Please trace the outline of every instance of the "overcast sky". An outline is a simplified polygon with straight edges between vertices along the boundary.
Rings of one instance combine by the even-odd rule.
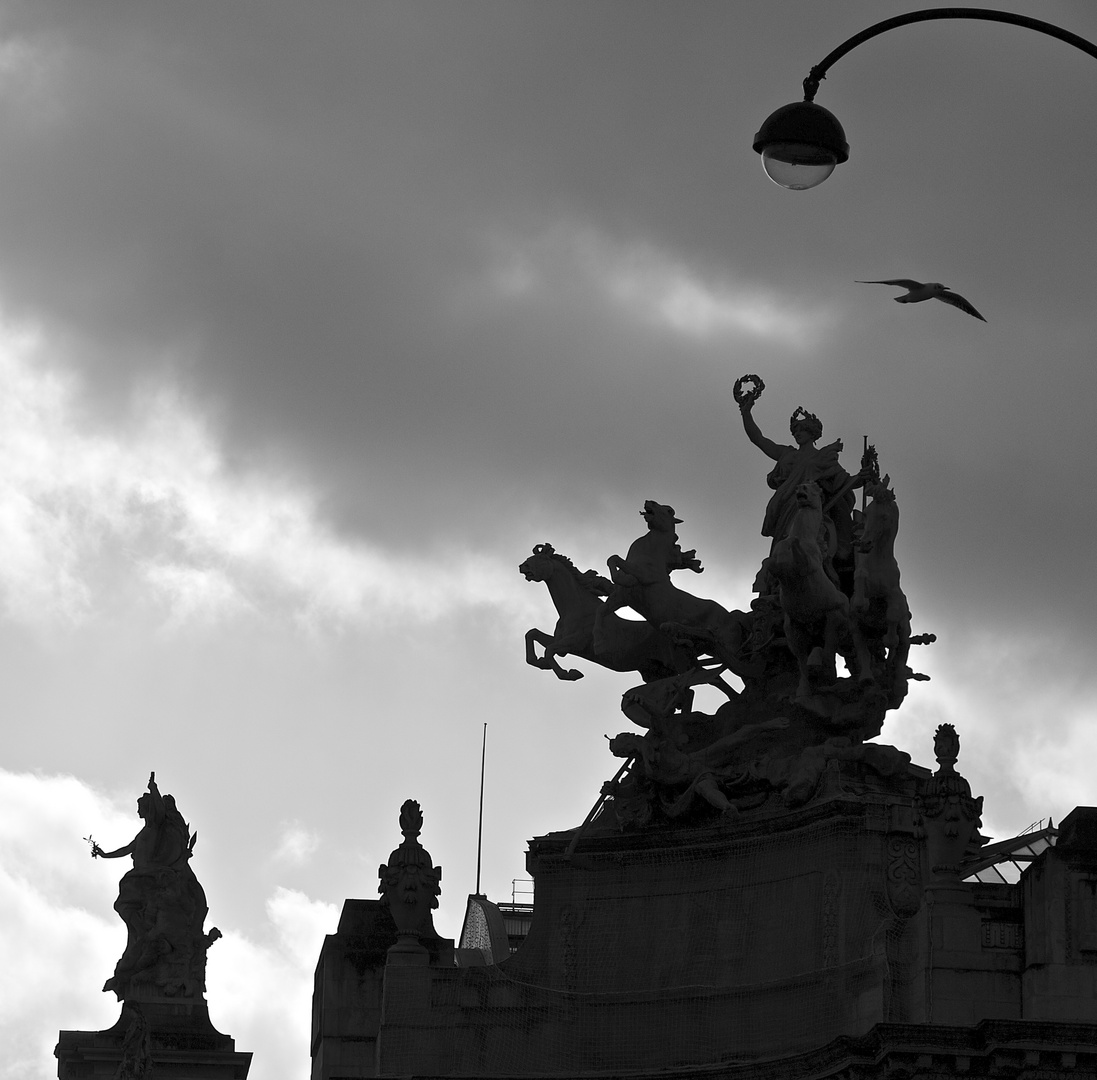
[[[1097,600],[1092,436],[1097,402],[1095,267],[1097,61],[1035,32],[981,22],[931,22],[882,35],[835,64],[816,98],[844,123],[852,157],[818,190],[791,194],[768,181],[750,144],[765,116],[799,96],[808,68],[856,30],[917,5],[882,0],[507,2],[0,2],[0,663],[6,723],[0,787],[0,1078],[54,1077],[57,1029],[109,1027],[119,1005],[100,989],[124,946],[125,928],[111,909],[123,864],[90,861],[84,835],[115,848],[137,833],[135,802],[152,770],[199,835],[193,863],[223,937],[209,952],[210,1017],[255,1056],[252,1080],[306,1076],[312,967],[346,897],[375,897],[378,865],[399,840],[398,807],[411,796],[424,807],[423,842],[443,869],[439,930],[456,937],[475,878],[480,744],[488,723],[482,889],[509,901],[530,836],[578,825],[617,766],[603,738],[629,728],[617,705],[633,679],[578,662],[587,678],[567,684],[524,664],[524,631],[556,621],[547,591],[517,573],[533,545],[549,541],[585,570],[628,548],[645,498],[673,504],[707,570],[683,586],[742,609],[768,542],[760,536],[769,463],[745,438],[731,394],[737,376],[757,372],[768,386],[754,413],[765,435],[784,443],[795,406],[817,413],[855,472],[863,435],[876,444],[903,513],[897,551],[916,631],[939,636],[912,661],[933,680],[916,685],[879,737],[931,766],[934,727],[952,721],[961,735],[960,769],[985,798],[984,832],[998,839],[1097,799]],[[891,287],[854,282],[895,276],[942,282],[967,296],[986,324],[942,303],[895,305]],[[1097,8],[1088,0],[1007,4],[1097,40]]]

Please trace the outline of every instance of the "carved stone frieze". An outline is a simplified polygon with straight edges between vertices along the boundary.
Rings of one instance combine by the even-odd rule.
[[[892,833],[887,838],[886,892],[891,911],[901,918],[908,918],[914,915],[921,906],[923,895],[919,842],[912,835]]]

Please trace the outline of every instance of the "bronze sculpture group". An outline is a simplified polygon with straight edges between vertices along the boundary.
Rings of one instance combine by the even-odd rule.
[[[763,436],[752,410],[765,385],[755,374],[737,380],[734,391],[746,436],[775,463],[766,480],[772,491],[760,530],[772,543],[753,584],[756,595],[748,611],[733,610],[680,589],[671,579],[676,570],[703,571],[695,551],[681,549],[675,527],[682,523],[671,507],[649,500],[640,511],[648,528],[622,556],[608,557],[609,576],[580,571],[548,544],[538,545],[519,569],[529,580],[546,581],[560,618],[552,634],[532,628],[526,635],[527,662],[573,681],[582,672],[562,667],[557,658],[573,654],[617,671],[636,671],[645,682],[623,694],[622,712],[641,729],[611,739],[611,750],[628,764],[607,788],[620,827],[718,810],[728,816],[776,797],[794,806],[812,798],[830,761],[856,761],[868,775],[889,776],[905,769],[910,757],[892,747],[866,742],[880,733],[886,711],[901,705],[911,679],[925,679],[908,667],[909,646],[933,641],[933,635],[914,636],[893,547],[900,517],[888,475],[881,478],[874,448],[867,447],[858,472],[851,475],[840,465],[841,440],[819,447],[823,426],[815,415],[797,407],[790,419],[791,446]],[[693,688],[703,683],[716,686],[728,699],[712,715],[693,711]],[[620,617],[622,607],[641,615],[643,622]],[[863,509],[857,510],[855,491],[864,488]]]

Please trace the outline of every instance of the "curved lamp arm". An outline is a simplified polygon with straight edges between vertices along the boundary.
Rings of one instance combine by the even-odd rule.
[[[813,68],[804,82],[804,100],[784,106],[768,116],[755,137],[753,149],[760,154],[767,175],[779,185],[794,190],[806,190],[823,182],[837,165],[849,159],[849,148],[842,125],[834,115],[814,102],[815,95],[830,66],[860,44],[886,31],[913,23],[944,19],[970,19],[1012,24],[1052,36],[1097,59],[1097,45],[1055,25],[1025,16],[993,9],[944,7],[914,11],[885,20],[862,31],[842,43]]]
[[[1052,24],[1018,14],[991,9],[973,8],[935,8],[915,11],[888,19],[865,29],[842,43],[811,69],[803,84],[806,102],[813,102],[821,80],[825,78],[827,70],[838,60],[860,44],[889,30],[914,23],[942,19],[972,19],[1012,24],[1046,34],[1073,46],[1097,59],[1097,46],[1081,37]]]

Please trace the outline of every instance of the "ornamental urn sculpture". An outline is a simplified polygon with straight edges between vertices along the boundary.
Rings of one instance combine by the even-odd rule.
[[[432,927],[431,910],[438,907],[440,891],[441,868],[432,865],[431,857],[418,840],[423,824],[423,817],[419,802],[409,799],[402,804],[399,821],[404,840],[390,855],[387,863],[379,866],[379,891],[383,904],[388,907],[397,929],[397,942],[389,951],[392,959],[397,960],[399,954],[405,954],[410,962],[427,962],[427,950],[420,942],[420,937]]]

